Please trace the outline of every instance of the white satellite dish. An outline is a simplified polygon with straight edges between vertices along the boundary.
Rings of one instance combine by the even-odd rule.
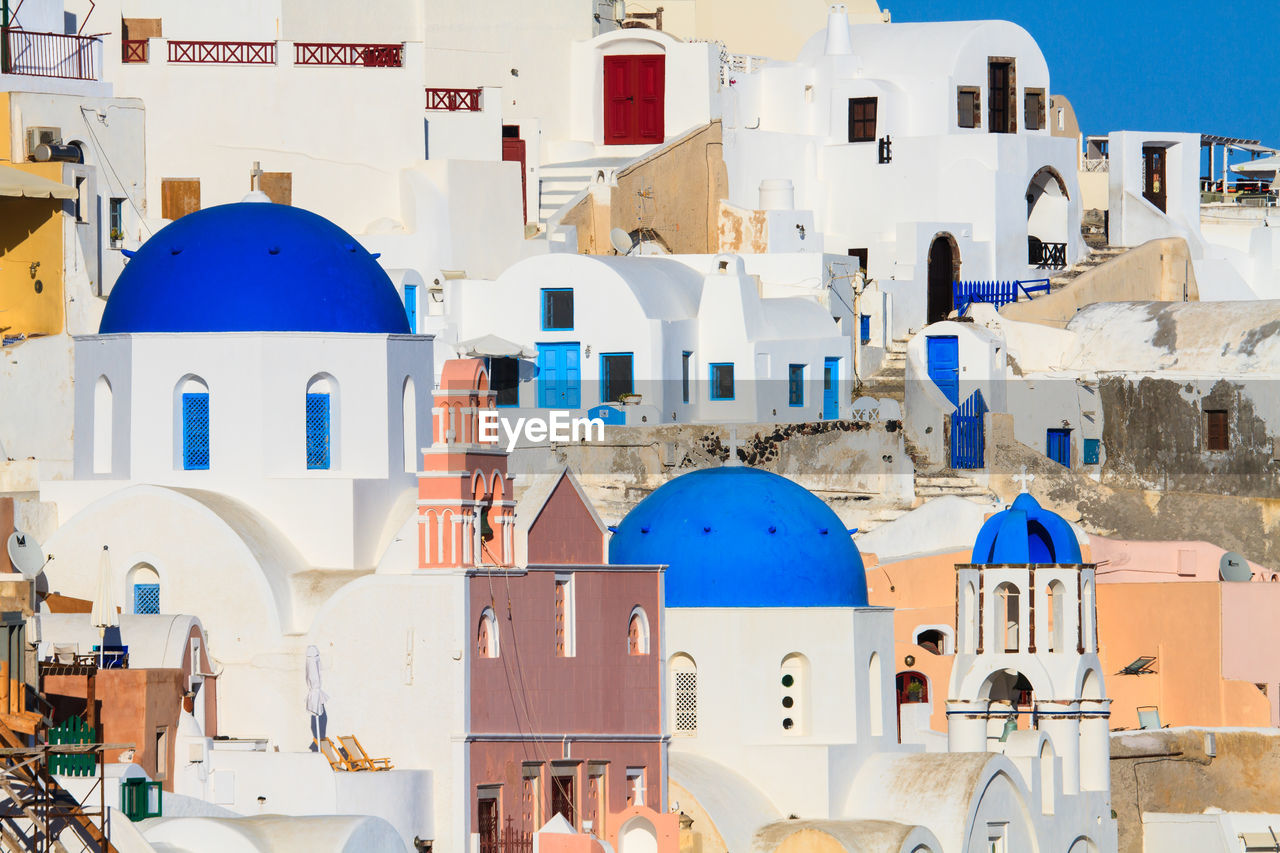
[[[1252,576],[1252,571],[1244,556],[1236,552],[1225,552],[1220,560],[1220,577],[1222,581],[1237,582],[1248,582]]]
[[[614,227],[610,233],[610,240],[613,247],[620,255],[627,255],[634,247],[634,243],[631,237],[627,232],[620,228]]]
[[[38,576],[44,567],[46,559],[41,547],[34,537],[16,529],[7,540],[7,551],[12,564],[26,579],[31,580]]]

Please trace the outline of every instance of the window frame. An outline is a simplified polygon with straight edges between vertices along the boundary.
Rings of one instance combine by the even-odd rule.
[[[714,401],[732,401],[736,399],[736,387],[734,375],[734,362],[718,362],[709,364],[709,400]],[[728,396],[722,396],[717,393],[717,369],[728,369],[730,392]]]
[[[1205,431],[1204,436],[1204,450],[1218,452],[1230,450],[1229,413],[1227,409],[1204,409],[1204,416]],[[1220,441],[1214,442],[1214,423],[1220,419]]]
[[[211,404],[209,391],[195,392],[182,391],[181,398],[182,453],[181,458],[183,471],[209,470],[211,462]],[[188,438],[200,423],[193,423],[194,419],[202,416],[202,427],[204,450],[203,464],[193,460],[196,448],[188,446]],[[189,400],[194,408],[198,402],[203,401],[203,414],[188,411]]]
[[[804,400],[805,370],[808,365],[792,363],[788,367],[788,407],[804,407]]]
[[[513,357],[495,357],[489,357],[490,389],[495,392],[495,408],[519,408],[520,359]],[[509,387],[503,386],[499,387],[497,372],[495,368],[499,362],[513,362],[515,371],[515,383]],[[509,393],[514,395],[514,400],[504,403],[504,396]]]
[[[631,395],[635,394],[634,357],[634,352],[609,352],[600,354],[600,403],[611,403],[620,402],[619,398],[625,395]],[[612,394],[609,389],[612,379],[609,359],[626,359],[630,367],[630,373],[627,389],[616,394]]]
[[[110,197],[108,203],[108,243],[111,248],[118,248],[122,245],[124,238],[124,209],[125,198],[117,197]]]
[[[541,315],[541,331],[574,331],[574,288],[544,288],[540,289]],[[550,320],[558,318],[552,318],[551,304],[552,294],[569,293],[568,318],[568,325],[549,325]]]
[[[870,97],[848,98],[848,143],[871,142],[875,141],[878,128],[878,97]],[[859,108],[866,108],[871,107],[869,119],[864,112],[860,117],[857,113]],[[869,136],[866,129],[868,122],[870,126]]]
[[[957,97],[956,101],[957,113],[957,127],[965,129],[982,129],[982,99],[980,86],[957,86]],[[966,110],[964,100],[967,96],[971,97],[972,101]],[[965,124],[966,114],[969,122]]]
[[[1024,116],[1024,128],[1029,131],[1042,130],[1047,129],[1046,113],[1047,105],[1047,97],[1046,90],[1041,87],[1029,87],[1024,90],[1023,104]],[[1031,101],[1033,97],[1039,99],[1033,116]]]
[[[682,398],[684,404],[689,404],[691,400],[692,351],[682,351]]]
[[[988,82],[987,111],[989,120],[987,129],[989,133],[999,133],[1016,134],[1018,130],[1018,113],[1016,59],[1010,56],[989,56],[987,60],[987,78]],[[997,92],[995,87],[991,85],[992,73],[996,65],[1006,66],[1007,74],[1001,92]],[[995,120],[999,94],[1006,99],[1000,111],[1004,120],[1003,127],[998,126]]]

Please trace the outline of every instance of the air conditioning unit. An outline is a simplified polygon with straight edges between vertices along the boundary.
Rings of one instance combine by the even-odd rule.
[[[57,127],[46,127],[35,126],[26,128],[26,153],[27,159],[35,160],[36,150],[40,145],[54,145],[61,142],[61,129]]]

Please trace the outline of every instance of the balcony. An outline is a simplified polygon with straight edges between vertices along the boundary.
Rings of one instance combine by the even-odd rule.
[[[404,48],[403,44],[352,44],[330,43],[295,43],[295,55],[294,64],[298,66],[353,66],[376,67],[403,67]]]
[[[0,73],[79,80],[96,80],[100,78],[101,42],[97,37],[43,32],[35,32],[5,27],[0,36]]]
[[[477,112],[481,111],[481,89],[435,88],[426,88],[426,110],[458,112],[462,111]]]
[[[149,59],[149,41],[146,39],[140,39],[132,40],[122,39],[121,43],[122,51],[122,63],[148,63]]]
[[[168,43],[168,62],[175,64],[217,64],[272,65],[276,64],[276,42],[179,41],[171,40]]]

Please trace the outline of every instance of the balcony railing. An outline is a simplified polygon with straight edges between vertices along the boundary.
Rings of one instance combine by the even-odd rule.
[[[295,43],[295,65],[330,66],[403,67],[403,44],[351,44],[329,43]]]
[[[43,32],[34,32],[5,27],[0,35],[0,69],[3,73],[69,79],[98,80],[100,40],[95,37]]]
[[[1029,264],[1039,269],[1049,269],[1058,270],[1066,267],[1066,261],[1067,243],[1059,243],[1043,242],[1033,237],[1029,239]]]
[[[122,63],[147,63],[149,60],[149,41],[145,39],[129,40],[123,38],[121,42],[122,52]]]
[[[477,112],[481,110],[481,89],[433,88],[426,88],[426,110],[461,111]]]
[[[186,64],[227,64],[274,65],[276,61],[276,42],[179,41],[169,40],[168,45],[168,62]]]

